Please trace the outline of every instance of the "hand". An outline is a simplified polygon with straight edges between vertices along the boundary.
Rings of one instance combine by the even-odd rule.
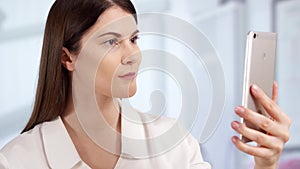
[[[276,104],[278,95],[278,87],[275,81],[273,87],[273,95],[271,100],[257,85],[251,86],[251,93],[260,103],[268,113],[270,116],[270,118],[257,113],[251,110],[241,106],[235,108],[235,113],[239,116],[263,129],[268,134],[255,130],[251,129],[240,123],[236,121],[232,122],[231,125],[234,130],[257,143],[257,146],[252,146],[241,142],[237,136],[231,137],[234,144],[239,150],[244,152],[255,157],[255,169],[276,169],[278,165],[278,161],[285,144],[289,139],[290,135],[289,132],[289,128],[291,124],[291,120],[284,112],[280,110],[280,107]]]

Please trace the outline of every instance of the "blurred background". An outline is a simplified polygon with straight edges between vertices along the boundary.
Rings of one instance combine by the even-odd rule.
[[[218,126],[210,139],[201,144],[204,159],[212,164],[213,169],[227,169],[252,168],[254,159],[237,151],[231,142],[231,136],[236,134],[230,127],[230,121],[237,119],[233,111],[235,106],[241,104],[242,78],[246,35],[249,30],[278,32],[276,76],[279,86],[279,106],[294,120],[291,129],[291,139],[287,144],[281,158],[279,169],[293,169],[300,168],[300,123],[297,122],[300,116],[300,109],[295,108],[300,102],[300,8],[300,0],[175,0],[134,0],[138,13],[151,12],[160,12],[170,14],[187,21],[192,24],[205,34],[217,51],[224,71],[226,88],[226,100],[223,114]],[[0,0],[0,133],[0,148],[17,135],[25,125],[31,113],[35,93],[42,42],[44,28],[48,12],[54,0],[29,0],[25,1],[19,0]],[[199,89],[201,103],[206,103],[211,97],[211,90],[205,91],[210,87],[208,75],[205,69],[205,65],[193,64],[188,57],[182,57],[183,61],[190,67],[201,89]],[[161,88],[165,95],[166,100],[178,102],[173,96],[180,96],[180,91],[166,78],[154,82],[146,78],[140,82],[144,86],[142,93],[150,93],[153,88]],[[170,42],[158,40],[153,37],[141,43],[142,49],[149,48],[154,48],[164,49],[171,53],[174,48]],[[176,118],[176,107],[171,106],[166,115]],[[188,54],[178,48],[176,53],[184,56]],[[202,126],[200,118],[194,126]],[[147,109],[147,105],[140,104],[140,107]],[[192,133],[198,138],[198,133]],[[206,113],[201,117],[207,117]]]

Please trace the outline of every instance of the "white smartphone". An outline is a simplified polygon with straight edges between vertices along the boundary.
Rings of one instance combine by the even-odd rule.
[[[250,31],[247,36],[246,51],[245,55],[244,74],[243,89],[242,102],[242,106],[246,107],[261,114],[268,116],[268,113],[264,109],[252,96],[250,90],[251,85],[254,84],[258,85],[271,99],[272,95],[273,85],[274,79],[274,75],[276,56],[277,34],[270,32],[260,32]],[[263,130],[242,118],[241,122],[248,126],[250,128],[258,130],[263,132]],[[248,138],[241,136],[241,140],[244,142],[251,142]]]

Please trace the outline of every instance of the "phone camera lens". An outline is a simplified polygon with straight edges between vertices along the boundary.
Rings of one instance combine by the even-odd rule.
[[[255,39],[257,37],[256,33],[254,33],[253,38]]]

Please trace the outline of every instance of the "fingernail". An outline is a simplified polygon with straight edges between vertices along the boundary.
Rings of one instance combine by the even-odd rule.
[[[237,138],[236,137],[232,137],[232,141],[233,143],[237,143]]]
[[[274,85],[277,86],[278,86],[278,84],[275,80],[274,82]]]
[[[252,88],[252,93],[254,94],[258,94],[256,93],[260,90],[259,89],[257,85],[252,85],[251,90]]]
[[[232,127],[237,130],[238,128],[239,130],[239,124],[236,122],[232,122]]]
[[[244,108],[240,106],[235,108],[235,112],[239,115],[244,115],[245,113],[245,108]]]

